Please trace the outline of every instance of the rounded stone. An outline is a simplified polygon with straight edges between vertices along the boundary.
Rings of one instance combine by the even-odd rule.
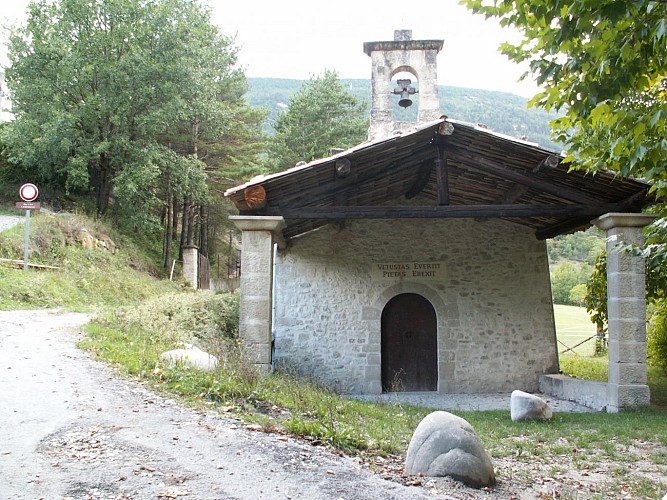
[[[414,433],[408,448],[406,459],[406,472],[410,474],[423,474],[427,476],[440,477],[447,476],[462,482],[469,486],[480,488],[495,485],[495,475],[492,462],[481,441],[474,431],[471,425],[464,419],[444,411],[436,411],[426,416],[420,423]]]
[[[538,396],[518,390],[511,392],[510,405],[511,417],[512,421],[519,421],[536,420],[549,421],[553,416],[553,412],[548,403]]]

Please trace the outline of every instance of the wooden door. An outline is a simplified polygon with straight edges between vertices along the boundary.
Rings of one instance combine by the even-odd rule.
[[[407,293],[395,296],[386,305],[381,316],[381,366],[383,392],[391,392],[436,391],[438,375],[437,358],[437,324],[435,310],[429,301],[418,294]]]

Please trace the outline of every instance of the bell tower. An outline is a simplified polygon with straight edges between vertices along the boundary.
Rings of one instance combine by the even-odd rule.
[[[397,132],[413,130],[416,124],[412,122],[394,121],[392,109],[392,96],[399,95],[399,106],[407,107],[412,104],[411,96],[418,93],[419,105],[417,123],[422,123],[438,119],[442,114],[440,110],[437,79],[437,55],[443,46],[443,40],[412,40],[412,30],[395,30],[394,41],[365,42],[363,46],[364,52],[371,57],[372,67],[372,95],[369,140],[390,136]],[[392,88],[392,79],[400,73],[410,73],[418,82],[403,78],[398,79],[396,88]]]

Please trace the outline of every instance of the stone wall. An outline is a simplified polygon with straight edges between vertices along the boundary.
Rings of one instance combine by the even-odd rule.
[[[342,229],[328,226],[292,241],[288,250],[277,253],[276,274],[274,338],[276,363],[288,365],[341,391],[351,393],[381,393],[380,320],[383,308],[390,299],[400,293],[419,293],[430,301],[436,310],[438,327],[439,393],[479,393],[514,390],[537,391],[540,374],[558,372],[557,350],[545,242],[537,240],[527,228],[503,221],[445,220],[348,220]],[[406,277],[399,277],[392,269],[399,267],[407,263]],[[431,263],[436,269],[430,274],[414,269]]]

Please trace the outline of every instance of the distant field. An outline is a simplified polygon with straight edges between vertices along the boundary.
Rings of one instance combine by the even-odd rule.
[[[582,342],[592,336],[596,334],[596,327],[590,320],[590,318],[585,308],[581,307],[561,305],[554,305],[555,319],[559,353]],[[581,355],[593,355],[594,351],[594,338],[577,347],[574,352]]]

